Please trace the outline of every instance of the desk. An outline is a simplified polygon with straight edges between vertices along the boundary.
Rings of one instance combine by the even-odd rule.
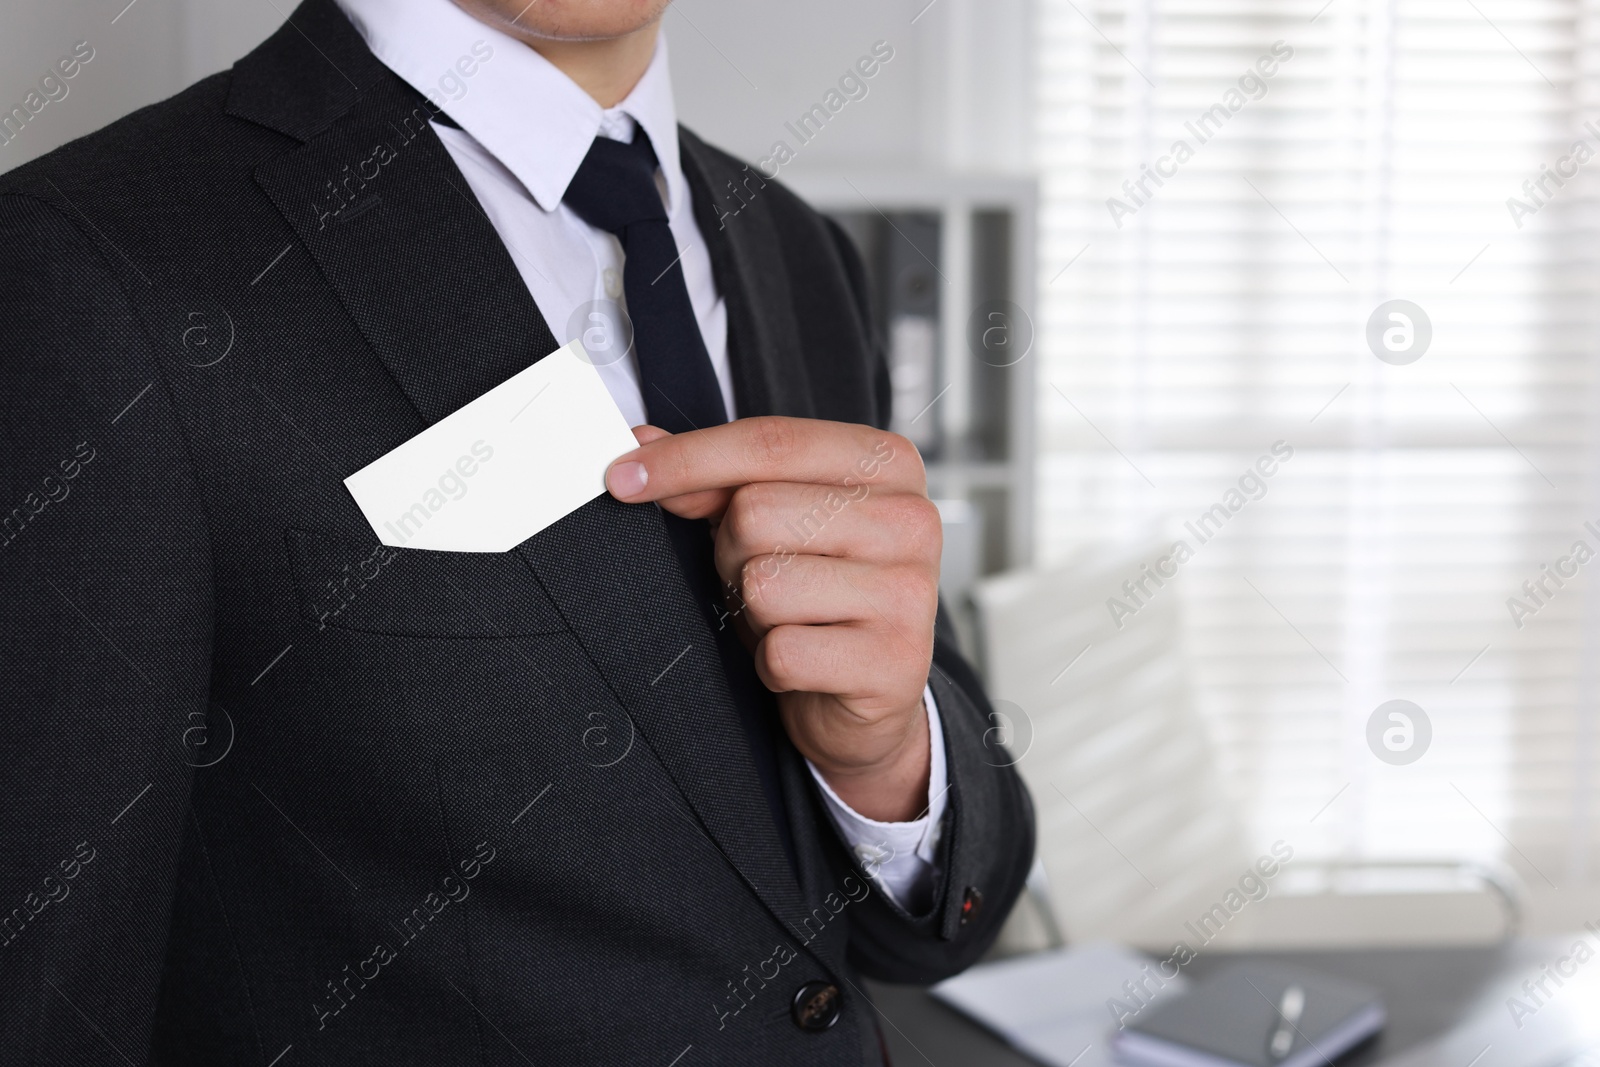
[[[1567,953],[1575,937],[1523,940],[1488,947],[1376,949],[1329,951],[1202,953],[1183,972],[1198,980],[1226,963],[1245,960],[1299,964],[1318,971],[1374,985],[1384,991],[1390,1021],[1381,1036],[1340,1060],[1340,1067],[1367,1067],[1417,1046],[1461,1024],[1496,1012],[1505,1017],[1506,983],[1514,984],[1538,971],[1540,964]],[[1038,1067],[1034,1062],[920,989],[868,982],[868,991],[877,1008],[895,1067]],[[1586,966],[1600,968],[1600,958]],[[1528,1067],[1555,1067],[1546,1062]]]

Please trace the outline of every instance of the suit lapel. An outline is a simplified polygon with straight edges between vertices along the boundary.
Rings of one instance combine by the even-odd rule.
[[[368,71],[371,55],[345,58],[366,90],[341,113],[317,121],[271,113],[262,100],[236,100],[232,111],[292,134],[305,133],[305,143],[257,168],[256,180],[283,215],[424,424],[432,424],[558,347],[500,239],[442,144],[427,125],[418,97],[397,78]],[[557,603],[581,645],[683,795],[707,835],[786,928],[798,931],[806,910],[774,827],[755,801],[762,793],[710,631],[683,578],[656,507],[627,506],[603,495],[516,548]],[[326,0],[311,0],[294,14],[297,25],[319,24],[332,35],[355,35],[348,22],[325,19]],[[324,51],[350,52],[349,41],[319,42]]]
[[[689,130],[679,127],[680,162],[692,194],[697,224],[708,246],[714,277],[727,305],[729,358],[741,417],[772,414],[799,417],[817,417],[797,340],[800,334],[789,295],[790,280],[781,252],[783,244],[766,210],[744,210],[735,198],[729,207],[718,207],[732,198],[718,194],[725,187],[745,188],[742,183],[759,181],[748,168],[736,170]]]
[[[510,257],[445,148],[428,125],[429,107],[397,78],[388,78],[369,89],[344,116],[304,145],[259,167],[255,176],[312,256],[367,340],[426,423],[431,424],[554,350],[558,345],[518,275]]]

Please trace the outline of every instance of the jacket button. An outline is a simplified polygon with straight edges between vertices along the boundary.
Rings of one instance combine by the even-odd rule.
[[[822,1032],[832,1027],[838,1020],[841,1014],[841,996],[837,986],[823,981],[811,981],[799,988],[793,998],[791,1005],[791,1016],[796,1026],[807,1032]]]
[[[978,916],[982,909],[983,903],[982,893],[975,887],[970,886],[965,889],[963,901],[961,908],[960,925],[966,925],[970,921]]]

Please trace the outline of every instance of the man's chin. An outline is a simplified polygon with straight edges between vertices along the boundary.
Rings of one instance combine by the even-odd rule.
[[[637,33],[658,21],[665,12],[668,0],[531,0],[454,0],[458,5],[476,18],[520,38],[578,43],[619,39]]]

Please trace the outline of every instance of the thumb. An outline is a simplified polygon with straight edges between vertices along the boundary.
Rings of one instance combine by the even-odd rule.
[[[658,503],[668,511],[685,518],[708,518],[714,521],[719,520],[731,497],[731,491],[726,489],[714,489],[662,499]],[[644,446],[671,436],[670,432],[662,428],[647,424],[642,424],[631,429],[639,445]],[[609,471],[606,484],[611,484]]]

